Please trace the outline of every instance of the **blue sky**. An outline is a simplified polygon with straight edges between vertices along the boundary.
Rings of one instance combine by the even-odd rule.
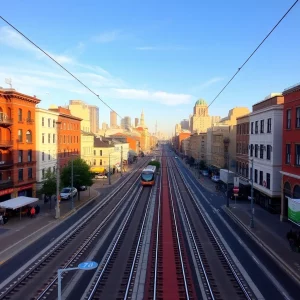
[[[152,132],[157,119],[158,129],[169,133],[173,132],[175,124],[188,117],[192,112],[194,102],[199,98],[204,98],[209,104],[212,100],[254,49],[291,5],[295,0],[213,1],[189,1],[178,3],[171,1],[69,1],[20,1],[12,0],[1,3],[1,15],[25,34],[77,76],[122,116],[138,117],[144,108],[146,123]],[[250,107],[272,92],[282,92],[283,89],[300,81],[300,3],[295,7],[209,110],[210,115],[226,116],[230,108],[238,106]],[[79,99],[100,107],[100,122],[109,122],[109,109],[67,74],[0,20],[0,86],[6,86],[4,78],[12,78],[13,87],[22,92],[39,97],[42,101],[40,107],[48,108],[51,103],[59,105],[67,103],[71,99]]]

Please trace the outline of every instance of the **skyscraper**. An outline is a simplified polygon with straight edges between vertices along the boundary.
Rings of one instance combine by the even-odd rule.
[[[111,111],[110,114],[110,128],[117,128],[117,113],[115,111]]]
[[[90,119],[90,131],[93,133],[98,133],[99,129],[99,107],[93,105],[89,105]]]
[[[142,111],[140,121],[140,127],[145,127],[144,113],[142,109]]]
[[[139,118],[135,118],[135,127],[138,127],[139,123]]]
[[[131,118],[129,116],[125,116],[121,121],[121,128],[126,129],[130,128],[131,126]]]
[[[189,130],[189,120],[187,119],[183,119],[180,124],[181,124],[181,128],[187,130]]]

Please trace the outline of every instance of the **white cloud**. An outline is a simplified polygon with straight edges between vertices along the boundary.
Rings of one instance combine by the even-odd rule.
[[[123,99],[140,100],[157,102],[163,104],[170,106],[174,106],[182,104],[189,104],[193,97],[191,95],[185,94],[179,94],[169,93],[161,91],[152,92],[147,90],[129,89],[112,89],[116,92],[116,96]]]
[[[94,42],[103,43],[109,43],[114,41],[120,38],[121,31],[119,30],[114,30],[110,31],[104,32],[98,35],[93,37],[92,39]]]
[[[216,77],[212,78],[208,80],[205,82],[204,82],[197,87],[201,89],[207,87],[215,83],[223,80],[223,78],[219,77]]]

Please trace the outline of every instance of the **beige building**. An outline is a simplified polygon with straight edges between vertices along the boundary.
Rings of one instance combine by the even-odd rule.
[[[110,114],[110,128],[113,129],[118,127],[117,122],[117,113],[115,111],[111,111]]]
[[[191,135],[189,139],[189,148],[188,155],[194,158],[196,160],[194,161],[199,161],[203,160],[206,161],[207,143],[207,133],[201,133],[199,134],[195,133]]]
[[[81,131],[81,158],[85,160],[86,161],[88,165],[92,166],[94,157],[93,155],[94,141],[94,135],[93,133]]]
[[[179,135],[181,133],[182,129],[181,128],[181,124],[176,124],[175,127],[175,136]]]
[[[90,112],[89,105],[88,105],[84,102],[80,100],[70,100],[69,103],[69,110],[70,110],[72,115],[74,116],[82,119],[81,124],[81,130],[85,132],[90,132],[91,130],[90,116]]]
[[[207,132],[207,127],[208,129],[211,125],[211,118],[208,113],[208,106],[204,99],[200,99],[196,101],[194,108],[193,115],[191,119],[191,131],[192,133],[196,133]]]
[[[99,107],[93,105],[89,105],[90,119],[90,131],[95,134],[96,133],[99,131]]]

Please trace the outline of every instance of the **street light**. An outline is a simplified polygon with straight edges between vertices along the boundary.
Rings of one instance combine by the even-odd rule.
[[[57,140],[56,138],[57,144],[57,167],[56,190],[56,219],[59,219],[60,217],[60,193],[59,189],[60,181],[60,173],[59,156],[59,148],[58,144],[59,138],[59,125],[62,123],[58,121],[56,121],[57,135]]]
[[[73,157],[78,155],[74,154],[71,154],[71,158],[72,156],[71,161],[71,198],[72,196],[71,204],[71,210],[75,209],[74,208],[74,197],[72,195],[73,187],[73,179],[74,175],[73,166]]]
[[[254,177],[254,160],[252,157],[251,164],[252,169],[251,174],[251,178],[252,176],[251,181],[251,214],[250,227],[253,228],[254,228],[254,216],[253,197],[254,191],[253,187],[254,181],[253,183]]]

